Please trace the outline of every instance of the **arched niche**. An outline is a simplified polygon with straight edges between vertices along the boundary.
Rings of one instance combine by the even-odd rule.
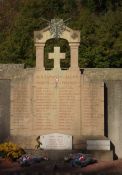
[[[50,32],[50,28],[49,26],[39,31],[35,31],[34,34],[34,38],[36,49],[36,68],[44,70],[45,69],[44,66],[44,50],[45,44],[48,40],[53,39],[53,34],[52,36]],[[70,58],[71,62],[70,67],[72,69],[77,69],[78,67],[78,49],[80,41],[80,32],[75,30],[73,30],[65,26],[64,29],[65,27],[65,29],[60,36],[61,39],[64,39],[68,41],[70,48]]]
[[[46,70],[48,70],[54,68],[54,60],[52,60],[48,59],[48,53],[53,52],[54,50],[55,45],[57,48],[57,46],[60,47],[60,51],[64,53],[66,53],[65,59],[61,59],[60,61],[60,65],[61,69],[68,69],[70,66],[70,48],[69,44],[67,40],[61,38],[57,39],[52,38],[52,39],[47,40],[45,44],[44,51],[44,66]]]

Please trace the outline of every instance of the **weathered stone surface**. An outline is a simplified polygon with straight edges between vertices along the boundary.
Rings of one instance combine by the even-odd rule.
[[[110,150],[110,140],[87,140],[87,150]]]
[[[122,68],[85,68],[83,69],[82,70],[82,71],[85,77],[86,77],[90,80],[92,81],[96,80],[97,81],[101,81],[105,82],[109,80],[116,80],[114,81],[118,80],[122,80]]]
[[[78,122],[80,119],[80,74],[73,72],[67,73],[69,72],[62,72],[62,71],[58,73],[54,71],[52,72],[44,72],[42,73],[39,71],[35,73],[34,80],[34,92],[33,96],[34,100],[34,111],[33,109],[34,115],[34,128],[35,132],[39,134],[40,132],[44,134],[48,134],[50,132],[57,132],[66,134],[70,134],[72,135],[75,131],[76,135],[80,135],[80,123]],[[75,88],[74,86],[75,83]],[[71,107],[72,104],[72,109]]]
[[[84,136],[104,136],[104,83],[99,81],[92,81],[92,82],[87,79],[84,78],[84,76],[81,76],[81,117],[82,115],[81,123],[81,127],[82,129],[81,134]]]
[[[8,72],[11,72],[13,70],[24,69],[24,64],[0,64],[0,71],[4,71],[4,70]]]
[[[114,148],[115,148],[115,151],[118,156],[122,157],[122,150],[121,152],[122,144],[122,112],[122,81],[107,81],[106,83],[107,93],[108,101],[107,99],[108,105],[108,113],[107,117],[108,119],[108,123],[106,127],[108,126],[108,136],[110,139],[112,143]]]

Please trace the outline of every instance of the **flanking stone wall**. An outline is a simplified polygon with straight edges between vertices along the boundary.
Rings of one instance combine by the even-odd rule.
[[[32,76],[26,76],[24,77],[18,77],[12,80],[11,85],[11,114],[10,112],[11,118],[10,123],[11,135],[20,135],[27,136],[31,135],[32,125],[33,122],[32,117],[33,113],[32,108],[32,83]]]
[[[105,106],[104,110],[105,114],[105,134],[111,141],[115,150],[116,155],[120,158],[122,158],[122,150],[121,152],[122,144],[122,103],[122,69],[120,68],[107,68],[101,69],[103,68],[98,68],[92,69],[94,68],[87,68],[89,69],[84,69],[84,74],[88,79],[93,80],[103,81],[105,85],[105,92],[104,90],[105,96]]]
[[[108,93],[108,136],[113,144],[113,145],[115,148],[115,152],[117,155],[117,156],[122,158],[122,149],[121,151],[122,145],[122,81],[118,80],[114,81],[107,81],[106,84],[108,90],[107,95]]]
[[[100,81],[93,80],[91,81],[83,75],[82,74],[81,89],[81,134],[82,136],[91,137],[97,136],[98,137],[104,136],[104,82]]]
[[[81,69],[83,73],[83,75],[87,77],[88,79],[93,80],[104,81],[104,82],[108,80],[122,80],[122,68],[83,68],[85,69]]]
[[[24,134],[28,136],[28,134],[25,129],[25,128],[29,128],[28,131],[30,131],[29,124],[28,120],[29,121],[31,110],[27,107],[30,100],[31,102],[31,96],[30,94],[28,95],[32,86],[32,82],[31,81],[34,70],[35,69],[24,69],[24,65],[18,64],[0,64],[0,133],[2,133],[0,136],[0,141],[4,139],[5,140],[13,139],[15,142],[20,143],[24,143],[24,140],[26,141],[27,139],[28,144],[27,147],[32,139],[31,140],[30,138],[28,142],[28,137],[25,140]],[[23,139],[18,139],[21,138]]]

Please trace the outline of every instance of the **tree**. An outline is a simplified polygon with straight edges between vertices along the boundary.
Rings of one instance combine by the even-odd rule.
[[[76,30],[80,30],[81,34],[81,42],[79,50],[79,67],[122,67],[122,24],[121,20],[122,12],[122,0],[83,0],[46,0],[10,0],[6,0],[6,2],[1,3],[0,10],[0,63],[23,63],[29,67],[35,65],[35,55],[34,38],[33,34],[34,30],[39,30],[49,25],[41,18],[45,18],[48,20],[55,18],[61,18],[65,19],[72,18],[69,22],[68,26]],[[67,60],[61,63],[62,67],[69,67],[69,56],[70,58],[69,48],[66,42],[58,40],[60,41],[51,41],[46,44],[45,53],[49,52],[53,48],[54,44],[58,45],[60,44],[62,51],[67,53]],[[45,65],[48,69],[53,64],[46,59]]]
[[[80,22],[81,26],[80,25],[81,31],[81,36],[80,55],[80,59],[79,61],[80,67],[122,67],[122,24],[120,16],[122,15],[122,11],[118,10],[114,12],[113,11],[109,11],[104,15],[100,16],[96,16],[92,15],[89,13],[85,13],[84,17],[82,17]]]

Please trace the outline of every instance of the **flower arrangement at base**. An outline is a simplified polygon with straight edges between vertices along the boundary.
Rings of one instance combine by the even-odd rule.
[[[24,153],[25,155],[25,152],[22,148],[15,144],[11,142],[3,142],[5,143],[1,143],[0,146],[0,156],[2,157],[9,158],[13,160],[15,160],[22,156]]]

